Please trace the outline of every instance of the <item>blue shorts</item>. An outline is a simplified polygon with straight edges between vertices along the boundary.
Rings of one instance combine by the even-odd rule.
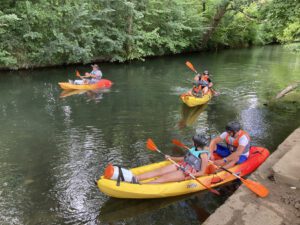
[[[227,147],[217,144],[217,148],[215,152],[216,153],[223,158],[226,157],[228,157],[231,153],[231,152]],[[246,161],[247,159],[248,158],[244,155],[241,155],[237,163],[238,164],[240,164]]]

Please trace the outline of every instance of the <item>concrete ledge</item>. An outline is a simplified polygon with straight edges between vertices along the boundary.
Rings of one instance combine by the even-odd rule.
[[[261,169],[257,170],[257,176],[258,174],[261,178],[266,179],[271,175],[272,175],[274,171],[273,171],[272,167],[289,151],[296,145],[300,144],[300,128],[298,128],[285,139],[278,147],[268,158],[259,168]]]
[[[300,162],[297,160],[300,160],[300,144],[296,145],[278,161],[273,167],[274,174],[276,181],[280,183],[284,183],[290,186],[294,186],[295,187],[300,188]]]
[[[298,127],[278,148],[248,179],[256,181],[268,188],[270,192],[266,198],[260,198],[253,192],[243,185],[241,185],[239,189],[202,224],[204,225],[287,225],[296,225],[300,224],[300,188],[290,188],[291,181],[295,181],[299,183],[300,165],[299,161],[300,145],[300,130]],[[274,177],[276,179],[268,179]]]

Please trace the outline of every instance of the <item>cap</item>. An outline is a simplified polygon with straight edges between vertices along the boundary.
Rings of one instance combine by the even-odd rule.
[[[96,64],[92,64],[91,67],[95,68],[93,67],[98,68],[100,67]]]

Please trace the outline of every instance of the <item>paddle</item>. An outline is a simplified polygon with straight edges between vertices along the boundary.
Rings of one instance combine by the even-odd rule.
[[[188,67],[197,74],[199,74],[195,68],[194,67],[192,63],[188,61],[186,61],[186,66]]]
[[[198,75],[199,74],[195,68],[194,67],[192,63],[188,61],[186,61],[186,66],[188,67]],[[220,95],[220,93],[216,91],[212,88],[210,88],[214,95],[216,96]]]
[[[231,174],[241,180],[245,186],[255,193],[259,196],[261,197],[265,197],[269,194],[269,190],[266,187],[259,183],[248,179],[245,179],[232,172],[227,169],[226,168],[217,166],[219,168]],[[173,138],[172,143],[180,147],[187,149],[189,149],[188,147],[178,140],[174,139]],[[209,162],[213,163],[210,159]]]
[[[167,156],[159,150],[155,144],[152,139],[149,138],[147,141],[147,147],[149,150],[158,152],[164,156]],[[199,180],[191,173],[187,171],[184,172],[187,172],[190,177],[195,180],[200,184],[206,188],[213,193],[217,195],[219,195],[221,194],[217,191],[209,187],[204,184]],[[172,162],[174,164],[179,168],[183,168],[180,165],[173,160],[169,158],[167,159]]]
[[[80,73],[77,69],[76,72],[76,76],[82,79],[84,79],[80,74]]]

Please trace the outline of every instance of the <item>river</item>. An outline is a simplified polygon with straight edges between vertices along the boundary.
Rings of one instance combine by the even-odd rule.
[[[74,79],[76,69],[83,73],[92,69],[88,66],[75,66],[22,71],[0,72],[0,125],[0,224],[170,224],[198,224],[203,221],[223,203],[238,186],[238,181],[217,189],[223,194],[219,197],[206,191],[183,197],[152,200],[125,200],[111,199],[99,191],[94,183],[94,179],[99,177],[108,163],[118,164],[128,168],[162,160],[161,155],[148,151],[145,146],[147,138],[152,138],[159,148],[169,155],[180,155],[184,152],[173,146],[171,140],[176,138],[188,145],[192,145],[191,138],[195,132],[204,132],[213,137],[223,131],[226,123],[235,119],[240,121],[244,129],[250,133],[253,144],[267,147],[271,152],[296,128],[300,126],[300,98],[299,91],[291,94],[278,102],[266,105],[277,93],[291,83],[300,79],[300,55],[295,55],[281,46],[269,46],[249,49],[227,50],[216,53],[201,53],[170,56],[148,59],[144,62],[136,62],[125,64],[100,64],[104,77],[113,81],[115,85],[107,92],[87,92],[66,96],[58,86],[58,82]],[[184,64],[188,59],[198,71],[209,70],[216,90],[220,92],[219,96],[213,98],[207,106],[193,109],[186,108],[179,100],[179,95],[191,88],[190,81],[195,74]]]

